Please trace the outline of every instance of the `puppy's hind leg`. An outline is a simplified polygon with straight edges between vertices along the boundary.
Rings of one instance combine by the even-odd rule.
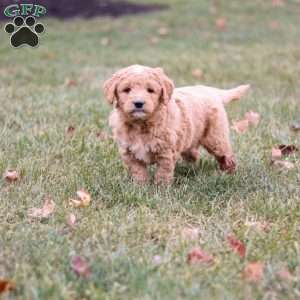
[[[210,154],[214,155],[219,164],[221,170],[229,173],[233,173],[236,169],[236,165],[234,155],[231,146],[229,132],[229,126],[227,116],[224,107],[222,107],[217,109],[213,109],[213,113],[209,119],[209,123],[207,129],[207,131],[201,142],[201,143]]]

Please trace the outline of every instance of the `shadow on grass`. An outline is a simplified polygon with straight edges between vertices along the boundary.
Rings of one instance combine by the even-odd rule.
[[[118,157],[116,151],[109,150],[104,148],[98,152],[98,158],[93,155],[90,156],[90,169],[94,170],[93,176],[85,176],[86,186],[90,186],[93,198],[101,200],[98,202],[107,207],[112,207],[116,205],[124,205],[129,207],[147,206],[150,208],[156,209],[162,206],[169,207],[181,206],[189,210],[200,209],[209,213],[216,204],[221,205],[225,205],[230,200],[239,200],[248,198],[250,194],[262,191],[270,191],[270,186],[274,186],[274,182],[267,169],[263,169],[259,162],[240,162],[236,174],[230,175],[220,171],[217,162],[212,158],[203,158],[197,165],[181,162],[176,165],[174,184],[167,186],[157,186],[151,182],[151,184],[141,186],[133,182]],[[155,167],[151,167],[150,172],[152,179],[155,171]],[[97,165],[97,169],[93,168]]]
[[[211,160],[200,160],[196,165],[191,163],[183,162],[177,164],[175,170],[175,183],[181,184],[180,183],[183,178],[194,178],[204,173],[209,174],[215,173],[218,168],[218,167],[217,163]]]

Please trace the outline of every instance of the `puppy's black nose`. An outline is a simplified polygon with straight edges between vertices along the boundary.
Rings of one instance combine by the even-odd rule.
[[[144,102],[139,100],[140,101],[135,101],[134,103],[135,107],[139,109],[143,107],[144,106]]]

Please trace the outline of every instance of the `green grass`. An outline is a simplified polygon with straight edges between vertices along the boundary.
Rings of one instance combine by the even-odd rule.
[[[169,1],[171,9],[157,13],[116,19],[102,18],[64,22],[51,19],[45,20],[46,32],[38,49],[21,48],[17,50],[10,48],[8,36],[1,30],[0,39],[0,174],[7,169],[17,169],[21,174],[21,180],[11,185],[0,178],[0,277],[10,278],[16,283],[17,291],[5,295],[4,299],[36,300],[41,299],[271,299],[300,299],[300,246],[299,242],[300,204],[300,163],[299,154],[288,159],[297,165],[293,171],[279,172],[270,166],[270,154],[272,146],[279,143],[299,143],[300,135],[292,135],[289,130],[290,123],[300,118],[300,50],[299,1],[287,1],[284,7],[272,7],[269,1],[216,1],[216,9],[212,9],[211,0]],[[238,162],[238,170],[234,176],[221,175],[213,158],[203,153],[201,163],[195,169],[182,164],[177,166],[175,183],[168,188],[158,188],[152,185],[141,187],[132,183],[123,167],[113,142],[100,140],[95,136],[99,130],[108,130],[107,119],[111,108],[105,103],[101,88],[102,82],[118,69],[134,63],[163,67],[177,85],[201,83],[219,87],[230,87],[240,83],[252,83],[252,92],[244,99],[227,107],[231,121],[240,118],[247,110],[254,110],[261,114],[262,120],[259,126],[240,136],[233,132],[232,139]],[[210,267],[190,266],[185,261],[189,250],[197,244],[216,257],[216,263]],[[264,279],[256,284],[246,282],[240,275],[246,263],[257,260],[265,263]],[[28,218],[28,209],[41,206],[48,196],[56,202],[55,214],[42,222]],[[93,270],[90,280],[79,279],[70,268],[70,260],[75,255],[85,256]],[[247,244],[246,258],[242,262],[228,247],[225,236],[232,231]],[[90,207],[78,209],[69,206],[68,201],[81,187],[93,194]],[[270,233],[259,233],[248,229],[244,224],[248,218],[272,223]],[[198,227],[201,233],[198,241],[185,241],[181,240],[181,230],[189,226]],[[169,27],[169,34],[153,45],[148,41],[162,27]],[[295,277],[295,281],[280,280],[275,273],[286,266]],[[66,231],[66,218],[71,211],[77,216],[77,228],[73,231]],[[228,28],[223,33],[215,29],[215,18],[224,17],[228,20]],[[201,68],[205,74],[199,81],[191,75],[194,68]],[[77,129],[71,138],[66,135],[66,128],[71,125]],[[152,262],[155,255],[161,255],[162,262],[158,267]],[[279,22],[279,30],[270,29],[270,23],[275,20]],[[77,85],[69,87],[64,83],[69,79],[76,80]],[[110,43],[106,47],[101,45],[101,39],[109,37]]]

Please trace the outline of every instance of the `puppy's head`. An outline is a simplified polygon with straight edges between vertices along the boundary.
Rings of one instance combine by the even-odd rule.
[[[103,87],[106,99],[111,104],[115,103],[116,108],[126,115],[127,118],[133,120],[146,120],[152,116],[158,110],[160,105],[165,104],[170,100],[174,87],[173,82],[166,76],[161,68],[153,68],[137,65],[133,65],[118,71],[109,79],[105,82]]]

